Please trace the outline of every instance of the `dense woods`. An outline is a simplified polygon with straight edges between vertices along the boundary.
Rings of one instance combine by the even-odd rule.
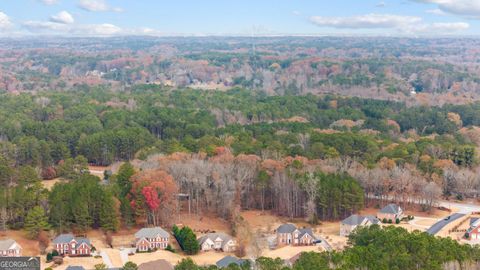
[[[128,90],[133,86],[147,83],[173,86],[177,88],[188,87],[199,89],[222,90],[237,86],[274,95],[297,95],[331,93],[389,100],[400,100],[415,104],[440,105],[446,103],[462,104],[477,99],[479,82],[478,69],[479,57],[475,51],[479,44],[476,38],[449,39],[374,37],[327,37],[147,37],[46,39],[38,40],[23,39],[1,40],[0,44],[5,50],[0,53],[0,71],[3,75],[0,85],[0,91],[13,92],[32,92],[46,90],[68,90],[103,84],[115,90]],[[135,104],[124,101],[123,105],[131,106]]]
[[[3,95],[0,101],[0,183],[0,225],[4,228],[25,228],[34,239],[48,230],[81,232],[93,228],[111,231],[136,225],[170,226],[177,221],[178,213],[189,210],[193,215],[214,214],[229,221],[234,235],[242,221],[238,219],[240,210],[256,209],[291,218],[304,218],[313,224],[323,220],[338,220],[357,212],[365,206],[378,206],[393,200],[406,208],[419,204],[428,212],[442,196],[460,199],[479,196],[480,180],[476,173],[478,166],[476,148],[479,142],[480,104],[433,107],[410,107],[398,102],[331,96],[270,96],[237,88],[225,92],[167,88],[142,84],[126,92],[114,92],[101,88],[90,88],[73,92],[43,92],[35,94]],[[88,165],[115,165],[115,172],[106,172],[102,180],[89,174]],[[58,178],[63,179],[49,190],[43,188],[42,179]]]

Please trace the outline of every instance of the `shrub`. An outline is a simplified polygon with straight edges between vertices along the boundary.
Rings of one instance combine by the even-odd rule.
[[[388,223],[391,224],[392,224],[392,219],[388,219]]]
[[[385,218],[383,218],[382,221],[382,223],[387,223],[387,219]]]
[[[166,248],[164,249],[168,251],[169,251],[173,253],[176,253],[175,249],[169,244],[168,244]]]
[[[399,224],[400,223],[400,219],[398,217],[395,221],[396,224]]]

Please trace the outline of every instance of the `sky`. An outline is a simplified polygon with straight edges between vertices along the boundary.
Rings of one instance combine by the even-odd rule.
[[[158,36],[197,35],[246,35],[250,36],[281,35],[354,35],[409,36],[480,36],[480,0],[0,0],[0,36],[58,35],[67,36],[153,35]]]

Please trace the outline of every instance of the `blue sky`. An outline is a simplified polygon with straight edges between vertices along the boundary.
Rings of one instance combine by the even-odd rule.
[[[137,35],[299,35],[411,35],[415,36],[428,35],[436,36],[445,35],[480,35],[480,0],[295,0],[134,0],[0,0],[0,35],[8,36],[23,35],[75,35],[82,36]]]

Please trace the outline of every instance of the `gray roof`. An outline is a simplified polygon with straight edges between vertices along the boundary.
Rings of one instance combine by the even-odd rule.
[[[476,217],[472,217],[470,220],[470,226],[476,226],[474,225],[478,224],[478,220],[480,220],[480,218]]]
[[[142,238],[154,238],[158,236],[159,235],[162,237],[167,238],[171,235],[168,235],[170,234],[160,227],[154,227],[150,228],[143,228],[134,234],[137,239]]]
[[[350,225],[358,225],[362,223],[364,219],[364,217],[359,215],[352,215],[342,221],[341,223],[343,224]]]
[[[401,209],[398,205],[394,204],[388,204],[388,205],[381,209],[380,212],[382,213],[395,214],[399,213]]]
[[[232,237],[224,233],[209,233],[203,236],[198,239],[199,244],[201,245],[208,239],[212,240],[213,241],[218,238],[222,239],[224,246],[230,239],[231,241]]]
[[[295,225],[288,223],[289,224],[284,224],[280,225],[277,229],[277,233],[291,233],[295,231],[297,229]]]
[[[5,240],[0,240],[0,250],[8,250],[12,245],[16,243],[16,241],[12,239],[3,239]]]
[[[76,241],[78,245],[85,243],[88,245],[90,245],[90,241],[88,238],[82,237],[74,237],[74,235],[72,234],[59,234],[54,240],[53,238],[53,243],[57,244],[58,243],[68,243],[74,240]]]
[[[90,245],[90,240],[87,238],[81,237],[76,238],[74,239],[76,240],[78,245],[81,245],[83,243],[87,243],[85,244]]]
[[[305,234],[309,234],[314,240],[318,240],[317,239],[313,233],[312,229],[310,228],[299,229],[300,233],[299,238],[302,238]]]
[[[163,259],[159,259],[157,260],[148,262],[140,264],[138,267],[138,270],[173,270],[174,268],[171,263]]]
[[[86,269],[82,266],[69,266],[65,269],[68,270],[84,270]]]
[[[67,243],[74,239],[75,238],[73,234],[60,234],[55,238],[53,239],[53,243],[57,244],[58,243]]]
[[[222,268],[227,267],[231,264],[236,264],[240,266],[241,265],[246,262],[244,261],[246,260],[241,259],[231,256],[226,256],[220,260],[216,262],[217,267]]]
[[[350,225],[354,226],[359,225],[363,223],[365,219],[367,219],[373,224],[379,224],[380,222],[376,217],[369,215],[365,216],[355,215],[357,214],[353,215],[352,215],[342,221],[342,224]]]

